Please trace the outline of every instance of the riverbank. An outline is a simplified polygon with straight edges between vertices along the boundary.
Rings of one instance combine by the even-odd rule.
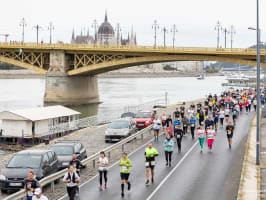
[[[114,72],[110,72],[112,73],[108,73],[100,74],[97,76],[100,78],[151,78],[172,77],[197,77],[198,75],[197,73],[193,73],[175,72],[143,72],[131,73],[133,72],[128,73]],[[31,78],[44,79],[46,75],[40,74],[36,72],[28,70],[0,70],[0,79],[24,79]],[[208,77],[218,76],[222,76],[224,74],[220,73],[209,73],[205,75]]]

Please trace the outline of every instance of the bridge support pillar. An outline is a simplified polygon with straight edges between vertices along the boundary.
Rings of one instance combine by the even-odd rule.
[[[66,75],[50,74],[46,74],[46,86],[45,91],[44,102],[49,104],[49,103],[53,104],[57,103],[67,105],[76,105],[94,103],[99,103],[98,84],[97,77],[91,76],[76,76],[70,77]]]

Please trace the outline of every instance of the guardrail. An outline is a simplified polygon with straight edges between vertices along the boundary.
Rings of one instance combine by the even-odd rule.
[[[144,134],[147,133],[149,134],[151,129],[151,126],[149,126],[126,138],[117,143],[110,146],[90,156],[86,159],[85,158],[82,162],[83,165],[88,165],[91,161],[92,163],[93,168],[96,168],[96,161],[99,157],[101,151],[104,151],[107,155],[110,161],[111,155],[111,151],[112,151],[117,148],[120,148],[121,146],[122,151],[124,151],[124,147],[126,143],[133,141],[138,137],[140,137],[143,141],[144,137]],[[67,169],[63,169],[65,170],[58,171],[58,172],[46,177],[41,180],[40,181],[41,186],[43,187],[47,185],[51,184],[51,188],[52,192],[54,192],[55,182],[56,181],[64,176],[67,171]],[[24,189],[19,191],[3,199],[4,200],[23,200],[25,197]]]
[[[176,51],[197,51],[218,52],[239,52],[239,53],[243,52],[256,53],[256,49],[254,48],[225,48],[205,47],[175,47],[155,46],[157,47],[152,46],[132,45],[102,45],[96,44],[98,45],[88,44],[73,44],[65,43],[67,44],[61,43],[56,43],[52,44],[46,43],[33,43],[11,42],[1,42],[0,44],[0,48],[31,48],[52,49],[85,49],[106,49],[119,50],[150,50],[155,51],[159,50]],[[261,52],[264,56],[265,52],[262,48]]]

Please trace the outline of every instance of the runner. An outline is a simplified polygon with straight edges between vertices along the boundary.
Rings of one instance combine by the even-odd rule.
[[[224,111],[225,115],[225,124],[227,125],[229,121],[230,111],[230,110],[229,106],[227,106]]]
[[[201,152],[202,154],[204,143],[204,137],[206,134],[206,133],[202,125],[201,125],[199,129],[198,127],[197,133],[199,142],[201,149],[200,153]]]
[[[171,115],[169,115],[166,121],[167,127],[172,126],[173,123]]]
[[[185,110],[184,103],[180,108],[181,118],[183,119],[185,114]]]
[[[178,108],[175,109],[177,110],[173,112],[173,116],[174,120],[175,118],[179,118],[180,116],[180,110],[179,112]]]
[[[254,96],[253,105],[255,111],[256,113],[257,101],[256,96],[255,98]]]
[[[215,129],[214,131],[212,125],[211,127],[210,125],[209,130],[207,130],[207,137],[208,139],[207,140],[208,146],[210,150],[211,151],[212,151],[212,147],[214,140],[214,136],[216,136]]]
[[[215,113],[214,120],[215,128],[216,133],[217,132],[219,119],[219,114],[218,109]]]
[[[188,126],[189,126],[189,121],[187,117],[185,115],[182,121],[183,126],[183,130],[184,136],[186,135]]]
[[[153,121],[153,125],[154,137],[154,141],[157,142],[158,142],[159,131],[160,129],[161,121],[159,120],[157,115],[155,115],[155,117]]]
[[[48,200],[48,198],[44,195],[42,194],[42,190],[40,188],[36,188],[35,193],[34,191],[34,195],[32,199],[33,200]]]
[[[24,191],[26,194],[26,200],[32,200],[34,192],[36,191],[34,190],[41,187],[39,182],[33,177],[35,176],[34,171],[29,171],[28,173],[28,177],[24,182]]]
[[[181,129],[181,125],[177,125],[174,130],[174,135],[175,135],[178,148],[178,153],[181,153],[181,145],[183,134],[183,130]]]
[[[171,135],[167,135],[166,139],[165,140],[163,145],[164,145],[165,154],[166,162],[166,166],[172,167],[171,166],[172,155],[173,151],[174,143],[170,136]]]
[[[78,183],[80,179],[78,175],[74,170],[74,168],[71,164],[68,168],[68,172],[64,175],[63,182],[66,183],[68,196],[69,196],[69,200],[74,200],[76,194],[77,188],[77,183]]]
[[[104,152],[102,152],[104,151],[100,152],[100,156],[98,161],[99,167],[99,180],[100,184],[99,189],[101,192],[103,188],[102,185],[102,180],[103,176],[104,178],[105,183],[104,188],[107,189],[107,166],[109,165],[108,158],[106,157]]]
[[[84,167],[81,162],[81,161],[76,158],[76,154],[74,154],[72,155],[72,159],[69,164],[70,166],[71,164],[74,168],[74,170],[78,175],[80,178],[80,171],[82,167]],[[77,190],[76,195],[79,195],[79,186],[77,182]]]
[[[124,197],[124,186],[125,182],[127,183],[128,187],[128,192],[131,188],[131,183],[129,181],[130,171],[130,167],[132,167],[132,165],[131,160],[127,157],[127,153],[124,152],[122,155],[122,157],[120,161],[120,169],[121,185],[121,196]]]
[[[204,119],[205,121],[205,116],[203,111],[199,111],[201,112],[198,114],[199,125],[203,125]]]
[[[233,135],[234,127],[230,121],[226,128],[227,136],[229,146],[229,150],[230,148],[231,150],[232,140]]]
[[[223,124],[225,115],[225,112],[223,108],[222,108],[219,113],[219,116],[222,129],[223,128]]]
[[[150,172],[151,170],[152,179],[151,177],[151,182],[154,183],[154,175],[155,161],[155,157],[159,155],[158,152],[155,148],[154,149],[151,142],[145,150],[145,153],[144,153],[146,161],[145,165],[146,167],[146,185],[149,185],[149,178]]]
[[[245,104],[246,113],[248,113],[249,102],[246,100],[244,104]]]
[[[238,111],[237,111],[236,107],[234,107],[232,112],[232,116],[234,125],[236,124],[237,115]]]
[[[242,113],[243,108],[243,104],[242,101],[239,101],[239,105],[240,113]]]
[[[191,116],[190,121],[190,127],[192,139],[194,139],[194,133],[196,125],[196,118],[193,116]]]
[[[163,131],[164,135],[166,133],[167,121],[167,117],[165,113],[163,113],[161,117],[161,119]]]

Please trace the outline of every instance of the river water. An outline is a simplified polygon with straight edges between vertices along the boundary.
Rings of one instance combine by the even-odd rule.
[[[101,104],[86,105],[78,106],[71,106],[82,113],[82,117],[94,115],[98,114],[99,117],[107,119],[110,118],[117,117],[124,112],[126,106],[136,105],[155,100],[165,98],[165,93],[167,91],[170,104],[183,101],[196,99],[204,97],[209,93],[219,93],[223,90],[221,84],[224,80],[224,77],[206,77],[205,80],[198,80],[194,77],[167,77],[163,78],[99,78],[98,81],[99,92]],[[0,79],[0,111],[43,106],[43,99],[45,87],[45,79]]]

